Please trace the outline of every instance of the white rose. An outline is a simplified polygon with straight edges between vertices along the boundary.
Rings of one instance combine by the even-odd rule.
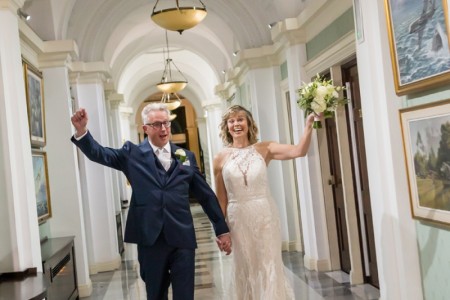
[[[316,97],[312,103],[311,104],[311,109],[316,113],[320,113],[326,110],[326,103],[323,97]]]
[[[316,97],[321,98],[323,99],[328,93],[328,89],[324,86],[319,86],[316,91]]]

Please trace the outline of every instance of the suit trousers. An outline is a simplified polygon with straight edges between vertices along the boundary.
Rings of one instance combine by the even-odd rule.
[[[194,300],[195,263],[195,249],[173,247],[167,244],[162,231],[155,243],[151,246],[138,245],[138,260],[140,264],[140,275],[146,285],[147,300],[164,300],[168,299],[168,289],[171,283],[172,287],[173,300]]]

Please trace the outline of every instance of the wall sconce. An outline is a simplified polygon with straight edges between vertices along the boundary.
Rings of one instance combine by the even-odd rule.
[[[22,18],[27,21],[29,21],[31,18],[31,16],[24,12],[19,8],[17,11],[17,14]]]
[[[277,24],[277,22],[273,22],[273,23],[268,24],[268,28],[271,29]]]
[[[235,58],[239,52],[239,50],[237,50],[232,53]]]

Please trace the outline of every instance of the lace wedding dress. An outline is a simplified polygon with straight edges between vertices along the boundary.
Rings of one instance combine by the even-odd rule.
[[[263,158],[253,146],[241,149],[231,148],[227,149],[230,153],[223,167],[222,173],[228,197],[227,217],[232,241],[232,258],[233,262],[230,288],[226,299],[255,300],[294,299],[293,292],[285,274],[281,253],[281,238],[278,211],[274,202],[270,195],[266,164]]]

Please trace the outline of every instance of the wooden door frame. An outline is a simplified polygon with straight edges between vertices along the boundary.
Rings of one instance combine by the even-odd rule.
[[[353,172],[351,168],[341,168],[341,173],[343,193],[345,206],[345,211],[351,266],[350,277],[350,284],[360,284],[364,283],[364,275],[361,250],[361,242],[358,227],[359,223],[354,191]],[[318,130],[317,134],[319,147],[319,155],[321,163],[322,182],[327,220],[327,226],[330,249],[330,264],[332,270],[341,270],[339,254],[339,248],[336,224],[335,208],[332,188],[328,182],[331,178],[331,168],[329,164],[328,147],[327,139],[325,130]],[[352,161],[349,142],[349,133],[347,129],[347,118],[345,113],[345,109],[341,106],[336,112],[335,118],[339,152],[339,159],[341,166],[351,165]],[[330,67],[329,69],[334,85],[343,85],[341,66],[345,63],[343,62]]]

